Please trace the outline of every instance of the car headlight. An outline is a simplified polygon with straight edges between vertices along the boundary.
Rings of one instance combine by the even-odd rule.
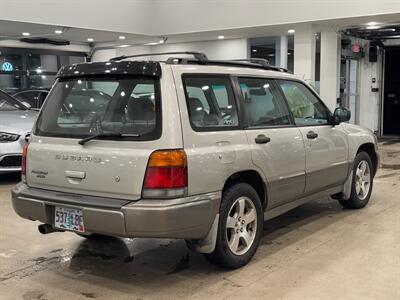
[[[19,139],[20,135],[9,133],[4,132],[0,132],[0,143],[11,142],[17,141]]]

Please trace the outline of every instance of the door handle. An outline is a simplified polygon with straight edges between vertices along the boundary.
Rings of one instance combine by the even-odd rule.
[[[78,179],[82,180],[83,179],[86,177],[86,173],[85,172],[77,171],[67,171],[69,170],[65,171],[65,176],[69,178]]]
[[[307,138],[310,139],[315,139],[319,136],[318,135],[317,133],[313,131],[309,131],[307,134]]]
[[[263,134],[258,135],[255,139],[255,142],[258,144],[265,144],[270,142],[271,140],[271,139]]]

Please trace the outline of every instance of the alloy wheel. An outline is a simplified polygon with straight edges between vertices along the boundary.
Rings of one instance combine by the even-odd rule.
[[[253,243],[256,235],[257,225],[257,213],[256,208],[253,202],[247,197],[240,197],[233,203],[229,211],[226,223],[226,237],[228,244],[229,249],[236,255],[243,255],[249,250]]]
[[[368,195],[370,190],[371,182],[371,174],[369,165],[367,161],[363,160],[358,164],[356,171],[355,186],[355,190],[357,195],[360,200],[364,200]]]

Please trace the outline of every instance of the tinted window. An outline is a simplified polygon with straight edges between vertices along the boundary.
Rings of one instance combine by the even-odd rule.
[[[329,119],[329,112],[320,100],[303,84],[299,82],[280,80],[278,82],[288,102],[289,107],[294,117],[296,124],[301,126],[308,125],[314,125],[327,124]]]
[[[290,124],[290,120],[289,115],[279,101],[274,95],[269,81],[264,79],[254,78],[240,78],[239,80],[240,86],[243,96],[247,117],[249,122],[249,126],[267,126],[286,125]]]
[[[26,91],[24,92],[16,93],[14,97],[21,101],[21,102],[25,102],[29,104],[32,108],[39,108],[39,92],[35,91]]]
[[[236,105],[231,84],[229,78],[225,77],[213,77],[185,76],[183,80],[185,89],[190,120],[193,127],[199,129],[213,130],[213,128],[226,128],[238,126],[238,119]]]
[[[27,108],[17,100],[6,94],[0,91],[0,111],[20,110],[26,110]]]
[[[145,79],[76,79],[70,80],[58,81],[54,87],[43,107],[37,123],[37,134],[49,136],[82,137],[99,133],[114,132],[125,134],[138,135],[137,139],[142,140],[154,139],[159,137],[161,132],[160,121],[161,111],[159,94],[155,80]]]

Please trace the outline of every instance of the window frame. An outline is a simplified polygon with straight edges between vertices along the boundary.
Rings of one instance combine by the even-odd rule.
[[[243,121],[243,129],[248,130],[270,129],[279,128],[287,128],[296,127],[293,116],[287,105],[286,99],[282,95],[278,89],[277,84],[276,86],[275,78],[271,77],[262,76],[244,75],[235,75],[234,78],[235,84],[235,88],[241,107],[241,113],[242,111],[241,117]],[[253,79],[258,80],[262,79],[267,80],[270,85],[272,94],[277,98],[277,102],[279,109],[288,114],[289,120],[289,124],[274,125],[270,125],[250,126],[245,106],[243,94],[240,85],[239,78]]]
[[[235,83],[233,79],[233,75],[224,73],[182,73],[181,78],[182,84],[185,97],[186,110],[191,128],[196,132],[204,132],[221,131],[242,130],[243,128],[242,120],[243,120],[242,112],[242,108],[238,99],[238,95],[235,87]],[[227,126],[217,126],[197,127],[192,121],[190,116],[189,107],[189,96],[187,92],[185,80],[187,78],[218,78],[227,79],[228,84],[230,84],[232,90],[233,102],[235,106],[237,115],[238,123],[237,125]],[[211,105],[210,108],[211,111]]]
[[[330,126],[334,125],[333,120],[333,115],[329,108],[327,106],[322,100],[317,93],[306,84],[300,80],[291,78],[275,78],[274,80],[277,87],[280,93],[283,98],[291,116],[295,126],[298,127],[303,127],[324,126]],[[294,116],[291,110],[287,99],[283,91],[281,86],[278,81],[294,82],[302,85],[316,98],[318,102],[322,104],[326,111],[328,116],[326,124],[296,124]]]

